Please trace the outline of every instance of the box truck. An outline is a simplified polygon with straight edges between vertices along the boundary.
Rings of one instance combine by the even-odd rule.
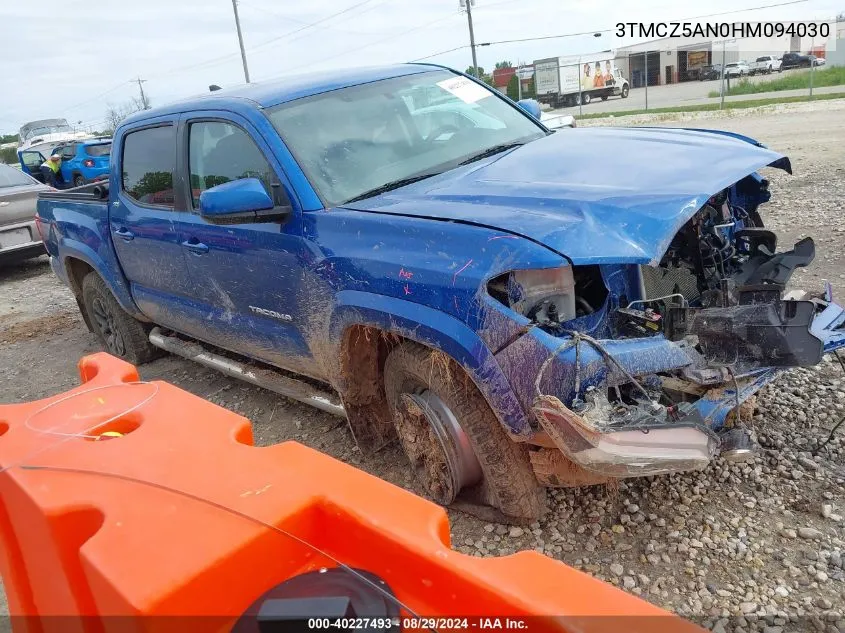
[[[580,96],[581,103],[586,104],[596,97],[605,100],[612,95],[627,98],[629,91],[629,81],[623,77],[620,69],[616,67],[614,56],[609,52],[583,56],[557,57],[534,61],[536,95],[538,100],[554,107],[577,105]]]

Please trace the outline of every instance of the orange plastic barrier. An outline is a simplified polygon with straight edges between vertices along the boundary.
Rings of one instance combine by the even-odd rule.
[[[0,536],[2,543],[0,565],[11,611],[15,628],[28,631],[193,630],[226,631],[260,594],[294,575],[342,563],[371,572],[384,579],[407,610],[423,616],[558,616],[525,620],[528,630],[587,631],[701,631],[699,627],[534,551],[485,560],[451,551],[448,519],[443,509],[408,492],[292,441],[265,448],[253,447],[249,420],[163,382],[140,383],[135,367],[104,353],[83,358],[78,366],[83,384],[67,393],[36,402],[0,406]],[[111,618],[102,616],[152,616],[141,618]],[[189,619],[161,616],[197,616]]]

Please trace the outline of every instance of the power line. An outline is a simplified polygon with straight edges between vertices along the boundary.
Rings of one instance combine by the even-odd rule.
[[[239,4],[255,11],[276,16],[303,25],[308,25],[309,23],[300,19],[271,10],[264,7],[255,5],[250,2],[249,3],[239,0]],[[322,26],[323,29],[331,30],[346,34],[361,36],[373,35],[372,34],[359,31],[352,31],[345,29],[340,29],[334,26]],[[359,15],[365,12],[360,12]],[[510,2],[511,0],[506,0]]]
[[[116,91],[121,88],[125,87],[125,83],[121,82],[121,83],[99,94],[84,101],[69,107],[63,109],[66,111],[73,110],[93,102],[111,93]]]
[[[345,50],[333,55],[313,62],[305,66],[300,66],[300,68],[309,68],[315,65],[365,49],[385,42],[390,41],[409,34],[426,28],[438,23],[454,17],[461,14],[459,12],[455,12],[426,23],[373,42],[368,43],[352,49]]]
[[[263,47],[292,35],[316,26],[334,18],[347,13],[357,8],[372,2],[374,0],[362,0],[362,1],[348,7],[314,22],[306,24],[294,30],[264,41],[251,49],[254,50]],[[382,4],[387,0],[381,0],[378,4]]]
[[[336,17],[347,13],[357,8],[374,1],[375,0],[362,0],[362,1],[352,5],[342,10],[329,15],[314,22],[307,23],[300,27],[259,43],[246,50],[251,53],[258,49],[290,36],[314,27]],[[221,62],[237,57],[238,53],[230,53],[214,58],[174,69],[162,73],[158,76],[172,75],[190,70],[216,65]],[[382,4],[387,0],[380,0],[378,4]]]
[[[435,53],[422,57],[411,60],[408,61],[412,62],[416,62],[421,61],[442,55],[452,52],[465,49],[469,47],[469,45],[462,45],[457,47]]]

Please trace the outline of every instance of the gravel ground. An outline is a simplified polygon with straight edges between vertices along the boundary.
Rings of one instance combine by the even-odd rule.
[[[550,492],[551,514],[540,523],[524,528],[487,524],[457,512],[450,512],[454,548],[473,555],[494,556],[532,548],[615,584],[658,605],[722,631],[775,633],[794,630],[845,631],[845,429],[815,456],[811,453],[845,411],[845,371],[830,357],[819,368],[792,371],[761,393],[753,426],[764,451],[751,463],[732,466],[717,460],[704,472],[626,481],[611,489],[603,486]],[[845,296],[845,229],[840,203],[845,197],[845,102],[827,101],[725,116],[695,116],[695,127],[719,127],[750,135],[793,158],[794,177],[771,170],[773,200],[764,210],[764,220],[779,232],[784,247],[809,234],[817,241],[817,262],[795,276],[796,285],[816,289],[824,278],[830,280],[837,296]],[[0,270],[0,402],[28,400],[53,394],[77,384],[75,364],[82,355],[99,349],[96,339],[85,330],[70,294],[55,278],[44,258]],[[165,357],[141,368],[144,379],[164,379],[252,419],[258,444],[265,445],[293,438],[407,488],[414,487],[399,450],[394,445],[372,458],[362,459],[341,420],[174,357]],[[671,119],[664,116],[627,122],[617,117],[612,124],[689,125],[690,117]]]

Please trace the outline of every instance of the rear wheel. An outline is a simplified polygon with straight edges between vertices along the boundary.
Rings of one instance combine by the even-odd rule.
[[[79,187],[84,185],[85,184],[85,180],[84,179],[80,174],[76,174],[73,178],[73,186],[75,187]]]
[[[122,309],[101,277],[92,271],[83,279],[82,288],[83,303],[92,323],[95,332],[109,353],[136,365],[143,364],[162,354],[161,350],[150,344],[146,327]]]
[[[588,93],[582,93],[581,101],[582,105],[586,105],[590,103],[591,99],[591,95]]]
[[[602,95],[601,98],[602,101],[606,101],[608,98],[608,96],[606,95]]]
[[[545,512],[545,492],[534,475],[526,447],[510,439],[484,398],[460,366],[445,355],[413,343],[405,343],[394,349],[385,362],[385,390],[390,410],[404,451],[425,494],[441,505],[452,505],[488,519],[524,523],[538,520]]]

